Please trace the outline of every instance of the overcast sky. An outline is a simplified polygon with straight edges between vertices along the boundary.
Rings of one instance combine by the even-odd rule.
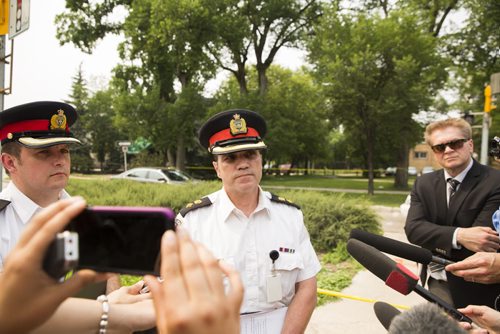
[[[81,52],[71,45],[60,46],[55,36],[56,32],[54,21],[55,15],[64,11],[65,0],[31,0],[30,19],[30,28],[14,38],[14,64],[12,94],[5,96],[4,104],[6,108],[24,103],[41,100],[66,100],[71,90],[72,79],[76,74],[81,63],[84,76],[91,88],[102,88],[111,76],[111,71],[118,61],[116,47],[120,40],[119,36],[110,36],[99,42],[91,55]],[[277,62],[282,65],[294,69],[298,68],[303,61],[303,54],[290,50],[279,50]],[[9,79],[6,75],[6,84]]]

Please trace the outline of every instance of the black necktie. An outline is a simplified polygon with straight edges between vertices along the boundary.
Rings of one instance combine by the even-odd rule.
[[[451,203],[451,201],[456,192],[458,187],[460,183],[460,182],[452,178],[448,178],[447,181],[450,186],[449,203]]]

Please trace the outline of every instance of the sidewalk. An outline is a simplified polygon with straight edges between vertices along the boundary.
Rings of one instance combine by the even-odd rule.
[[[358,333],[382,334],[387,332],[379,322],[374,313],[372,303],[346,299],[339,300],[316,308],[306,330],[306,334],[335,333],[343,334]],[[389,287],[385,286],[384,282],[367,270],[363,270],[354,277],[351,285],[341,292],[348,295],[405,306],[412,306],[426,302],[423,298],[413,292],[406,296],[399,293]],[[380,215],[384,236],[394,239],[407,242],[404,232],[404,219],[398,208],[393,208],[378,206],[371,207]],[[389,256],[416,273],[417,269],[416,263],[403,259],[393,257]]]

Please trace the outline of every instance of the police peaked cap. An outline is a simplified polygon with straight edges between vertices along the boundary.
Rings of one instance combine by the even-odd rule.
[[[261,150],[267,148],[262,138],[265,136],[267,129],[266,123],[263,117],[257,113],[253,111],[242,109],[234,109],[221,112],[211,117],[199,130],[199,143],[210,152],[215,155],[255,149]]]
[[[76,110],[70,105],[62,102],[46,101],[40,101],[19,105],[0,112],[0,139],[2,145],[7,143],[16,141],[25,146],[31,148],[41,148],[61,144],[82,143],[70,133],[70,128],[78,118]]]

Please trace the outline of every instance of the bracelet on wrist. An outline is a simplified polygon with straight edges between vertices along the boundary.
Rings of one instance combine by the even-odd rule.
[[[108,324],[109,304],[108,299],[106,295],[100,295],[97,299],[97,301],[101,302],[102,306],[102,312],[101,317],[99,323],[99,329],[98,333],[101,334],[106,334],[107,324]]]

